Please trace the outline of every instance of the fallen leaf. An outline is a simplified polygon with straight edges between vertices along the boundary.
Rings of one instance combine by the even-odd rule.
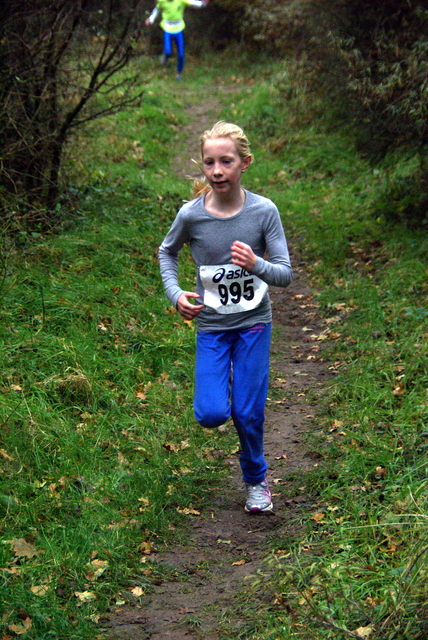
[[[231,562],[231,566],[241,566],[246,564],[246,560],[238,560],[240,561],[236,561],[232,563]]]
[[[28,617],[24,619],[22,623],[18,624],[12,624],[8,625],[8,629],[17,635],[21,635],[26,633],[31,629],[32,625],[32,618]]]
[[[36,585],[31,587],[30,586],[30,591],[35,595],[39,596],[43,596],[47,593],[49,589],[49,585]]]
[[[11,575],[20,575],[22,571],[21,567],[17,567],[15,566],[10,568],[4,567],[5,568],[0,568],[0,571],[3,571]]]
[[[169,377],[170,377],[168,372],[164,371],[157,379],[156,381],[159,383],[163,382],[168,381]]]
[[[311,519],[315,521],[315,522],[319,522],[323,520],[325,516],[325,514],[320,512],[316,512],[318,513],[314,513],[311,517]]]
[[[173,443],[171,442],[167,442],[162,445],[162,446],[165,450],[169,452],[176,453],[179,451],[179,447]]]
[[[137,586],[132,589],[131,588],[131,592],[134,596],[139,597],[143,595],[144,594],[144,590],[141,587]]]
[[[217,541],[217,543],[222,544],[231,544],[231,540],[225,540],[218,538]]]
[[[87,566],[90,570],[88,574],[86,574],[86,578],[91,581],[96,579],[104,573],[108,566],[108,561],[97,559],[92,560]]]
[[[73,593],[81,602],[85,602],[90,601],[96,599],[96,596],[94,592],[86,591],[81,592],[77,591]]]
[[[287,457],[287,455],[285,454],[281,454],[283,455],[277,456],[276,455],[275,460],[277,460],[286,459]]]
[[[200,515],[200,512],[190,507],[191,508],[183,508],[177,507],[177,512],[182,513],[186,515]]]
[[[379,478],[383,478],[386,477],[387,473],[387,469],[381,466],[377,466],[375,472],[375,476]]]
[[[151,541],[143,541],[139,546],[139,551],[145,555],[151,555],[155,550],[155,546],[153,542]]]
[[[119,451],[118,454],[118,460],[119,464],[123,466],[127,466],[129,463],[123,454]]]
[[[14,460],[14,458],[8,454],[5,450],[6,449],[0,449],[0,454],[5,460],[12,461]]]
[[[11,545],[16,556],[23,557],[31,558],[38,555],[38,551],[34,546],[27,542],[22,538],[18,539],[8,540],[4,541],[5,544],[9,544]]]
[[[373,633],[374,629],[375,628],[369,627],[360,627],[353,632],[357,634],[357,635],[363,638],[368,638]]]
[[[192,473],[192,469],[191,469],[187,467],[180,467],[179,470],[178,469],[180,475],[184,475],[190,473]]]
[[[342,428],[344,424],[344,422],[339,420],[334,420],[332,426],[329,430],[329,432],[332,432]]]

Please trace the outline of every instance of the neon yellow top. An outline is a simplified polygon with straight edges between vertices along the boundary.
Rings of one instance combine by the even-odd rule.
[[[169,33],[177,33],[183,30],[185,26],[185,23],[183,19],[184,11],[185,7],[192,4],[192,0],[158,0],[156,6],[162,12],[162,17],[160,25],[163,30]]]

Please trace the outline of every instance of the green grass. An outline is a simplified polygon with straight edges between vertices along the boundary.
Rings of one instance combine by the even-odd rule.
[[[85,137],[69,149],[68,167],[75,207],[62,232],[45,236],[24,232],[3,240],[0,286],[0,452],[2,479],[0,494],[2,620],[4,637],[31,624],[23,637],[33,640],[104,637],[96,623],[99,615],[118,602],[138,602],[132,590],[136,585],[148,593],[159,569],[142,575],[141,564],[154,547],[172,544],[185,535],[186,509],[202,510],[216,480],[227,472],[221,458],[236,446],[235,436],[202,431],[195,425],[191,410],[194,329],[183,323],[164,297],[155,252],[183,199],[188,197],[190,187],[176,176],[170,159],[186,143],[177,125],[189,122],[188,103],[199,99],[184,91],[234,83],[238,89],[220,117],[245,125],[257,159],[246,174],[245,186],[274,199],[283,216],[286,233],[304,255],[320,311],[325,319],[326,353],[336,373],[332,387],[325,391],[310,446],[319,450],[324,462],[294,482],[303,486],[316,507],[300,517],[298,539],[273,540],[267,571],[247,583],[244,599],[263,585],[277,594],[273,603],[245,613],[248,624],[240,637],[257,640],[302,638],[346,638],[364,628],[371,638],[413,640],[426,637],[427,472],[426,461],[428,403],[426,236],[419,232],[388,225],[378,208],[379,195],[388,179],[389,166],[372,169],[357,155],[344,132],[333,131],[299,77],[281,63],[231,64],[231,53],[200,61],[190,61],[181,93],[167,73],[148,60],[142,65],[147,94],[141,108],[89,126]],[[193,267],[189,258],[182,261],[181,278],[192,287]]]
[[[363,637],[413,639],[427,636],[426,585],[427,517],[427,383],[428,289],[426,272],[428,245],[425,233],[390,225],[379,213],[377,204],[391,169],[386,165],[374,171],[357,156],[345,135],[332,134],[329,121],[308,120],[308,109],[283,114],[257,143],[256,153],[263,170],[254,177],[254,186],[263,185],[264,192],[277,203],[284,216],[285,225],[303,253],[326,324],[325,338],[330,339],[326,353],[337,373],[313,444],[318,442],[325,462],[306,476],[306,489],[317,503],[314,517],[306,516],[307,538],[285,545],[294,555],[283,562],[273,554],[271,564],[276,576],[267,580],[278,596],[273,612],[267,614],[268,628],[261,626],[257,638],[291,637],[324,638],[350,637],[359,630]],[[264,95],[279,103],[277,76],[255,96],[255,104]],[[251,118],[247,122],[253,136],[258,136],[253,124],[260,126],[250,108]],[[245,116],[244,101],[241,112]]]

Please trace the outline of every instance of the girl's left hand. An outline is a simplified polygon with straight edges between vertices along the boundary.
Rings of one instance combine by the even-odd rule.
[[[231,249],[232,257],[232,263],[237,265],[243,268],[248,271],[252,271],[256,263],[256,256],[250,246],[244,243],[239,241],[235,241],[232,245]]]

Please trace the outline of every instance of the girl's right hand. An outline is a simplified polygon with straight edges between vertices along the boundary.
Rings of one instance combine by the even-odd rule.
[[[197,293],[193,292],[184,291],[180,296],[177,302],[177,309],[182,317],[186,320],[191,320],[198,316],[204,307],[204,305],[199,305],[191,303],[189,299],[197,299],[201,297]]]

